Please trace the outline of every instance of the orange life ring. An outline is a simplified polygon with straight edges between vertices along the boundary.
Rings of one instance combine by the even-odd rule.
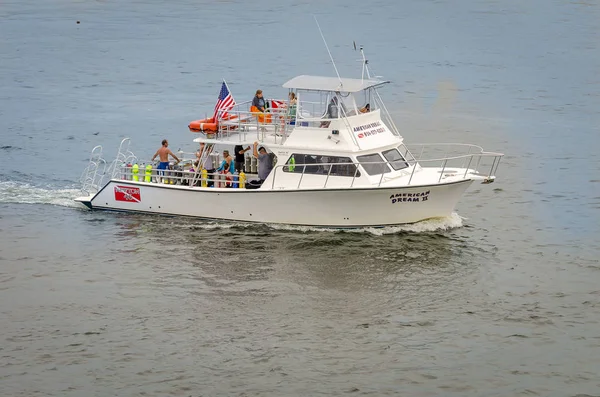
[[[198,120],[193,121],[189,123],[188,127],[191,132],[214,132],[218,131],[218,124],[213,117],[204,119]],[[239,116],[229,114],[220,120],[225,120],[229,121],[237,119]],[[237,126],[233,126],[229,128],[232,129]]]
[[[217,131],[218,127],[217,123],[215,122],[213,118],[208,118],[206,119],[196,120],[189,123],[188,127],[191,132],[201,132],[208,131],[213,132]]]

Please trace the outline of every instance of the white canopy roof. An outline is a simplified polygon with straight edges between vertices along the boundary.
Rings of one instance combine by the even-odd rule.
[[[343,78],[318,76],[302,75],[295,77],[283,84],[284,88],[321,91],[336,91],[353,93],[388,83],[390,82],[382,80]]]

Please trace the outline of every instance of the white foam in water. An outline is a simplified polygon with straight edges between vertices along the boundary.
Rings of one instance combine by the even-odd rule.
[[[394,226],[345,229],[304,226],[273,224],[267,224],[268,227],[274,230],[300,232],[306,233],[313,232],[335,232],[358,233],[367,233],[378,236],[406,232],[421,233],[426,232],[443,231],[460,227],[463,225],[463,218],[456,213],[452,213],[449,217],[435,218],[426,220],[412,224]],[[191,228],[195,227],[208,230],[238,228],[251,228],[260,225],[264,226],[264,224],[259,224],[246,222],[216,221],[202,221],[202,223],[193,223],[186,226]]]
[[[26,183],[12,182],[0,182],[0,203],[44,204],[48,204],[69,207],[79,207],[82,205],[72,201],[82,193],[77,189],[47,189],[32,186]]]
[[[463,224],[463,218],[456,213],[452,213],[450,216],[441,218],[434,218],[411,224],[393,226],[344,229],[326,228],[303,226],[277,225],[269,225],[272,229],[294,231],[309,232],[316,231],[321,232],[325,231],[334,232],[361,233],[367,233],[379,236],[384,235],[402,232],[415,232],[413,233],[440,231],[461,227]]]

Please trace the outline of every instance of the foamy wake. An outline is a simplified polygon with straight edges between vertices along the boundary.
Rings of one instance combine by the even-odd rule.
[[[77,189],[56,189],[35,187],[25,183],[11,181],[9,182],[0,182],[0,203],[40,204],[48,204],[69,207],[80,207],[81,205],[72,200],[82,193]]]
[[[457,228],[463,226],[463,218],[456,213],[453,213],[447,217],[430,219],[412,224],[394,226],[357,228],[351,229],[327,228],[319,227],[273,224],[267,224],[266,226],[274,230],[306,233],[315,232],[327,232],[362,233],[366,233],[378,236],[406,232],[419,233],[441,231]],[[253,228],[258,226],[254,223],[223,221],[203,221],[191,221],[186,226],[192,228],[196,228],[209,230],[218,229],[245,228]],[[179,227],[186,227],[180,224]]]
[[[415,223],[395,226],[357,228],[351,229],[321,228],[317,227],[301,226],[275,225],[268,226],[276,230],[283,230],[307,232],[324,231],[335,232],[358,233],[366,233],[378,236],[403,232],[409,232],[418,233],[425,232],[442,231],[460,227],[463,225],[463,218],[456,213],[452,213],[449,217],[437,218],[430,219]]]

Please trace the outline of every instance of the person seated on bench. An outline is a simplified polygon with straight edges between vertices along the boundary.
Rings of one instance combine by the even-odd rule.
[[[266,109],[265,108],[265,101],[263,97],[263,93],[261,89],[257,90],[252,102],[252,106],[256,108],[256,110],[255,111],[264,113]]]
[[[340,107],[343,112],[343,114],[347,114],[347,110],[344,104],[339,101],[337,96],[334,96],[331,100],[328,106],[326,116],[324,116],[328,119],[335,119],[339,118],[339,113]],[[320,127],[325,128],[329,127],[331,121],[324,121],[320,123]]]
[[[217,171],[222,172],[225,174],[227,173],[231,173],[231,174],[235,173],[235,168],[233,159],[228,150],[224,150],[223,153],[223,159],[220,165],[217,169]]]
[[[271,116],[269,115],[265,118],[265,114],[268,110],[266,102],[263,96],[263,93],[261,89],[257,90],[254,98],[253,99],[252,104],[250,110],[257,118],[260,123],[271,123]]]

